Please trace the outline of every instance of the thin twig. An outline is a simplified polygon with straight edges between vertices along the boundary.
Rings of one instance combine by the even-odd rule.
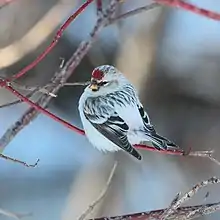
[[[0,108],[0,109],[3,108],[18,104],[24,102],[21,100],[17,100],[15,101],[1,105]],[[38,90],[33,90],[35,91],[32,91],[27,94],[26,95],[27,98],[31,98],[37,91]]]
[[[220,210],[220,202],[216,203],[214,203],[202,205],[192,206],[181,207],[179,208],[166,219],[167,220],[186,220],[186,219],[187,215],[189,216],[188,220],[201,217],[215,212]],[[164,209],[159,209],[161,210],[156,210],[145,212],[136,213],[128,214],[120,216],[105,217],[89,219],[90,220],[139,220],[158,220],[163,212],[166,210]]]
[[[165,220],[166,219],[173,213],[184,203],[189,200],[201,189],[207,186],[208,185],[212,184],[216,184],[220,183],[220,179],[215,177],[213,177],[205,181],[203,181],[195,185],[191,190],[186,193],[180,198],[179,197],[179,193],[178,195],[172,202],[169,208],[165,210],[161,217],[160,218],[161,220]],[[187,216],[191,218],[191,217],[195,215],[194,211],[193,213],[189,213]]]
[[[1,154],[0,153],[0,157],[7,160],[11,161],[15,163],[18,163],[24,166],[29,168],[33,168],[37,166],[39,161],[40,161],[40,159],[36,159],[38,160],[34,163],[36,164],[28,164],[25,162],[11,157]]]
[[[110,25],[122,19],[125,19],[132,16],[136,15],[140,13],[154,9],[162,5],[160,4],[155,2],[153,3],[152,3],[148,5],[141,7],[138,8],[127,12],[116,17],[110,20],[108,24],[106,24],[106,26]]]
[[[210,160],[220,166],[220,161],[219,161],[215,158],[213,157],[214,151],[215,150],[211,150],[207,151],[193,151],[189,152],[189,154],[185,156],[197,157],[201,157],[210,159]]]
[[[53,41],[51,43],[45,50],[42,54],[41,54],[31,63],[16,74],[12,76],[12,80],[17,79],[23,76],[24,75],[31,69],[35,66],[46,57],[47,54],[55,47],[62,35],[65,30],[77,16],[81,14],[87,7],[87,6],[93,2],[93,0],[88,0],[78,8],[78,10],[71,15],[60,28],[57,32],[55,36]]]
[[[16,82],[9,82],[7,83],[12,85],[12,87],[22,90],[27,91],[35,91],[40,92],[44,94],[50,95],[52,97],[56,97],[56,95],[48,91],[45,87],[39,86],[34,86],[22,85]]]
[[[68,83],[64,83],[63,86],[86,86],[90,84],[90,81],[85,81],[87,82],[74,82]]]
[[[0,215],[4,215],[4,216],[12,218],[18,220],[20,220],[25,217],[33,215],[31,214],[33,213],[20,214],[14,213],[0,208]]]
[[[65,63],[65,59],[61,57],[60,58],[61,62],[59,66],[60,70],[61,69],[63,68]]]
[[[220,13],[215,12],[202,8],[196,6],[188,2],[181,0],[154,0],[157,2],[161,4],[163,4],[172,7],[180,8],[184,10],[189,11],[195,14],[196,14],[212,19],[216,20],[220,20]]]
[[[202,216],[207,215],[220,210],[220,202],[216,203],[207,204],[194,206],[180,207],[182,204],[189,200],[201,189],[211,184],[216,184],[220,183],[220,179],[215,177],[213,177],[205,181],[203,181],[197,184],[180,198],[180,193],[177,194],[171,203],[171,204],[168,209],[164,209],[149,211],[147,212],[135,213],[119,216],[110,217],[106,217],[90,219],[91,220],[128,220],[126,219],[133,220],[160,220],[164,219],[169,220],[187,220],[197,218]]]
[[[22,85],[16,82],[11,82],[12,87],[20,90],[31,91],[35,91],[33,90],[40,92],[41,92],[48,95],[51,94],[47,89],[49,87],[51,87],[58,86],[54,84],[56,83],[50,83],[44,86],[37,85],[37,86]],[[63,83],[59,83],[60,86],[85,86],[90,84],[90,81],[85,81],[87,82],[73,82]],[[54,93],[52,96],[56,96]]]
[[[60,123],[73,130],[75,129],[75,131],[81,134],[85,134],[86,133],[82,130],[72,125],[66,121],[58,117],[54,114],[48,111],[40,106],[35,104],[35,103],[28,99],[24,96],[9,85],[5,85],[5,87],[6,89],[14,94],[26,103],[32,106],[34,106],[35,109],[40,112],[43,113],[51,118],[52,118]],[[1,143],[0,146],[1,147],[2,147]],[[27,123],[26,121],[25,123]],[[23,123],[24,125],[24,122]]]
[[[114,174],[117,166],[117,162],[115,162],[109,176],[107,181],[105,185],[97,199],[93,202],[92,203],[88,208],[80,217],[78,220],[84,220],[88,215],[88,214],[92,212],[95,207],[96,207],[98,203],[100,203],[102,199],[103,199],[107,192],[107,190],[108,190]]]

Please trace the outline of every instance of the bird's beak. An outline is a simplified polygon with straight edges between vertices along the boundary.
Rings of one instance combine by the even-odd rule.
[[[98,91],[99,89],[99,87],[97,81],[93,80],[92,80],[89,86],[89,88],[93,91]]]

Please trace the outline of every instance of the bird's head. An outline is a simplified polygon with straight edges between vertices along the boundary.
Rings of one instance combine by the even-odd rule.
[[[115,90],[120,87],[125,80],[125,78],[120,71],[115,68],[115,67],[108,65],[103,65],[98,67],[97,67],[93,70],[91,80],[91,84],[90,82],[89,88],[92,92],[101,93],[106,93],[111,92]]]

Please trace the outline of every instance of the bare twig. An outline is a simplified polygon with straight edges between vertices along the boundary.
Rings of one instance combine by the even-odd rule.
[[[184,203],[189,200],[201,189],[207,186],[208,185],[212,184],[216,184],[220,183],[220,179],[215,177],[213,177],[205,181],[203,181],[195,185],[191,190],[186,193],[180,198],[179,199],[180,194],[178,194],[172,202],[169,208],[165,210],[161,217],[160,218],[161,220],[165,220],[166,219],[173,213]],[[188,219],[195,215],[195,211],[196,213],[195,209],[192,213],[187,214],[186,219]]]
[[[65,63],[65,59],[61,57],[60,58],[61,62],[59,66],[60,70],[61,69],[63,68]]]
[[[47,87],[38,86],[34,86],[22,85],[16,82],[9,82],[7,83],[13,86],[11,87],[13,87],[20,90],[31,91],[42,92],[40,93],[46,94],[52,97],[56,97],[56,95],[50,92],[45,88]]]
[[[209,18],[216,20],[220,20],[220,13],[215,12],[202,8],[196,6],[188,2],[181,0],[154,0],[157,2],[161,4],[163,4],[172,7],[177,7],[193,13],[196,14]]]
[[[220,179],[215,177],[213,177],[205,181],[203,181],[195,185],[191,190],[186,193],[180,198],[180,192],[176,195],[168,209],[163,209],[150,211],[146,212],[136,213],[119,216],[110,217],[106,217],[91,219],[89,220],[128,220],[126,219],[133,220],[160,220],[164,219],[169,220],[187,220],[197,218],[202,216],[207,215],[220,210],[220,202],[216,203],[207,204],[194,206],[180,207],[182,204],[189,200],[201,189],[211,184],[216,184],[220,183]]]
[[[78,82],[68,83],[64,83],[63,86],[86,86],[90,84],[90,81],[85,81],[87,82]]]
[[[21,100],[17,100],[15,101],[1,105],[0,108],[0,109],[3,108],[18,104],[24,102]],[[27,98],[31,98],[37,91],[38,90],[34,90],[30,92],[26,95]]]
[[[0,154],[0,157],[7,160],[11,161],[15,163],[18,163],[24,166],[29,168],[33,168],[37,166],[39,161],[41,160],[39,159],[34,163],[36,164],[27,164],[26,162],[13,158],[10,157],[2,154]]]
[[[194,206],[181,207],[179,208],[166,219],[167,220],[186,220],[187,215],[189,215],[189,219],[188,217],[187,220],[201,217],[202,216],[210,214],[220,210],[220,202],[216,203],[214,203],[202,205]],[[161,210],[156,210],[145,212],[135,213],[119,216],[105,217],[89,219],[92,220],[140,220],[158,220],[163,212],[166,210],[164,209],[159,209]]]
[[[96,207],[98,203],[100,203],[102,199],[103,199],[106,194],[111,182],[117,166],[117,162],[115,162],[111,171],[108,179],[103,189],[98,197],[88,208],[80,217],[79,220],[84,220],[88,215],[88,214],[92,212],[95,207]]]
[[[58,86],[58,85],[63,86],[85,86],[90,84],[90,81],[85,81],[87,82],[72,82],[64,83],[60,83],[56,85],[55,83],[50,83],[44,86],[39,85],[35,86],[23,85],[13,82],[9,83],[13,86],[12,87],[20,90],[31,91],[37,91],[45,94],[50,95],[54,97],[55,96],[56,98],[56,95],[49,92],[47,88]]]
[[[4,215],[4,216],[18,220],[20,220],[25,217],[33,215],[31,214],[33,213],[20,214],[14,213],[0,208],[0,215]]]
[[[125,13],[118,16],[110,20],[108,24],[106,24],[106,26],[110,25],[122,19],[125,19],[132,16],[136,15],[140,13],[154,9],[162,5],[160,4],[155,2],[153,3],[152,3],[148,5],[141,7],[138,8]]]
[[[17,79],[23,76],[24,75],[31,69],[44,59],[49,52],[55,47],[62,35],[65,30],[78,15],[82,13],[82,11],[84,11],[87,6],[93,2],[93,0],[87,0],[86,2],[79,7],[77,11],[72,14],[60,28],[57,32],[56,35],[50,45],[46,48],[44,52],[37,57],[34,61],[27,66],[21,70],[16,74],[12,76],[12,80]]]
[[[215,150],[211,150],[207,151],[196,151],[192,152],[194,151],[189,152],[189,154],[185,156],[198,157],[202,157],[207,158],[214,162],[215,163],[220,166],[220,161],[219,161],[213,157],[214,151]]]

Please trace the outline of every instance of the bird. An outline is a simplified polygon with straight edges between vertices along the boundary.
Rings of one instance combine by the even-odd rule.
[[[125,151],[139,160],[143,159],[141,155],[133,146],[135,144],[150,142],[156,150],[179,149],[178,145],[164,137],[158,134],[153,126],[147,113],[144,109],[139,98],[136,90],[130,81],[115,67],[111,65],[102,65],[97,67],[92,71],[90,83],[84,90],[84,91],[79,99],[78,108],[82,124],[89,142],[97,149],[103,152],[115,152],[121,150]]]

